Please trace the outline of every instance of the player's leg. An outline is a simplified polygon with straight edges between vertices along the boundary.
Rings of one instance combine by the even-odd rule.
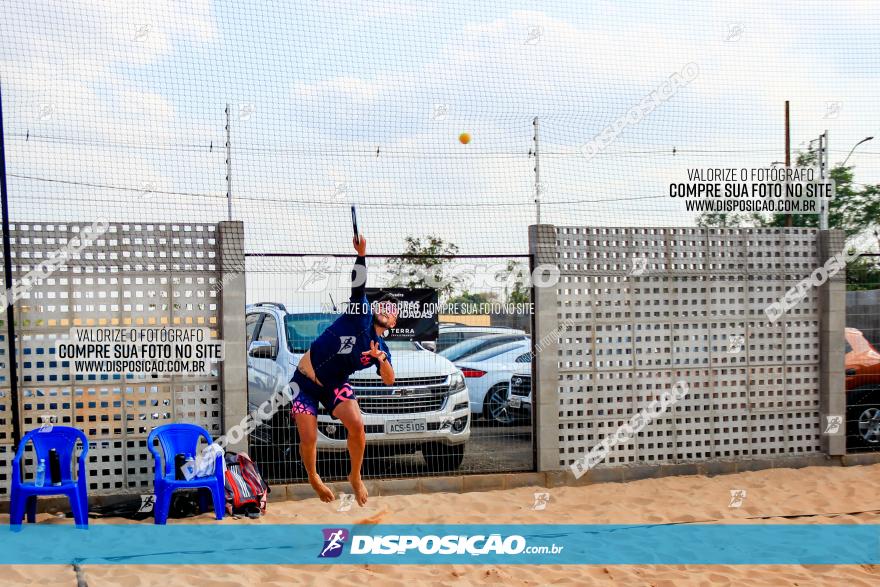
[[[333,416],[341,420],[347,431],[347,442],[351,468],[348,478],[352,486],[356,500],[360,506],[366,505],[368,497],[368,492],[361,478],[361,472],[366,443],[366,436],[359,406],[353,392],[348,384],[334,391],[334,400],[336,405],[332,412]]]
[[[291,409],[291,414],[296,424],[297,432],[299,436],[299,447],[301,459],[308,475],[308,481],[323,502],[332,502],[335,498],[333,492],[323,483],[317,471],[317,400],[305,390],[305,386],[308,386],[308,382],[304,382],[295,377],[294,381],[300,386],[300,391],[293,401]]]
[[[317,456],[317,417],[310,414],[300,413],[294,415],[300,441],[299,448],[302,461],[308,475],[308,481],[323,502],[332,502],[335,498],[333,493],[323,482],[317,472],[316,464]]]

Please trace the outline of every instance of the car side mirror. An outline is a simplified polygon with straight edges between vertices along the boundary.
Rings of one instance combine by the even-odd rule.
[[[856,369],[852,368],[849,368],[845,370],[845,375],[848,376],[853,376],[857,374],[857,373]]]
[[[424,349],[432,352],[436,352],[436,342],[434,341],[422,341],[418,343],[424,348]]]
[[[254,358],[274,359],[275,358],[272,346],[270,342],[257,340],[258,341],[252,341],[248,350],[248,355]]]

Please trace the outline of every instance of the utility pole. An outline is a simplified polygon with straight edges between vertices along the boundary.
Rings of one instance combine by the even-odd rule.
[[[787,99],[785,102],[785,164],[787,177],[791,164],[790,141],[790,115],[789,102]],[[791,227],[793,223],[792,213],[787,213],[785,223],[786,227]],[[788,186],[788,180],[786,180],[786,189]]]
[[[830,173],[828,155],[828,129],[819,137],[819,153],[818,158],[820,169],[820,179],[824,182]],[[829,226],[829,202],[823,198],[819,204],[820,209],[819,216],[819,230],[828,230]]]
[[[538,131],[538,117],[533,118],[534,136],[535,175],[535,193],[536,215],[536,224],[541,225],[541,200],[540,202],[542,187],[540,181],[539,152]]]
[[[228,215],[228,220],[232,221],[232,190],[231,145],[231,121],[230,104],[227,103],[226,108],[226,166],[227,174],[226,178],[227,182],[227,193]]]
[[[0,208],[2,208],[2,234],[4,273],[4,284],[5,290],[2,298],[6,303],[6,321],[7,353],[6,357],[9,371],[13,450],[17,450],[21,437],[21,427],[19,413],[19,396],[17,366],[17,357],[14,318],[14,301],[9,294],[13,285],[13,273],[11,255],[11,241],[9,221],[8,193],[5,158],[5,143],[3,125],[2,100],[2,89],[0,89]]]

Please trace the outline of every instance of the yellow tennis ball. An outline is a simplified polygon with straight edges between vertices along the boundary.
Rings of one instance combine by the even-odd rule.
[[[471,139],[471,135],[466,132],[462,132],[459,137],[459,141],[463,144],[467,144],[469,143]]]

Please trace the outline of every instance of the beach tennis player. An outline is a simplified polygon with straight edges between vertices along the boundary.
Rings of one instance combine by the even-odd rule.
[[[310,483],[322,501],[330,502],[335,499],[332,491],[323,483],[316,469],[317,447],[317,415],[319,401],[333,417],[341,420],[347,431],[347,442],[351,468],[348,478],[358,505],[363,506],[369,496],[361,477],[361,469],[365,448],[366,438],[359,405],[348,379],[353,372],[374,366],[385,385],[392,385],[395,378],[390,352],[383,338],[387,331],[396,325],[398,312],[396,304],[391,299],[380,299],[372,309],[366,297],[366,242],[363,236],[354,236],[353,243],[358,255],[352,273],[352,292],[346,312],[316,338],[300,361],[291,382],[299,388],[291,409],[300,440],[300,452]],[[359,276],[358,266],[364,267]]]

